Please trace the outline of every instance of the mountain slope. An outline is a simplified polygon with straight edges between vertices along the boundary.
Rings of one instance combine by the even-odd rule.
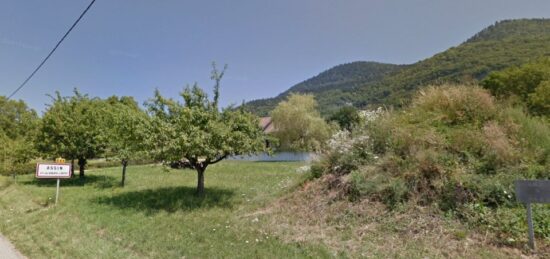
[[[550,55],[550,19],[522,19],[520,20],[509,20],[498,22],[481,31],[457,47],[453,47],[430,58],[405,66],[388,65],[395,68],[389,72],[377,74],[372,80],[363,80],[360,75],[355,75],[354,87],[347,87],[337,84],[333,84],[329,87],[325,87],[326,81],[322,80],[321,74],[302,83],[308,82],[307,92],[315,95],[323,114],[329,114],[340,106],[350,103],[359,108],[381,105],[392,105],[399,106],[409,101],[412,94],[418,87],[430,84],[440,84],[445,82],[460,83],[472,83],[485,77],[488,73],[511,66],[518,65]],[[294,89],[302,89],[298,84],[275,98],[252,101],[246,104],[246,108],[260,115],[265,115],[281,100]]]
[[[306,80],[293,86],[284,92],[273,98],[255,100],[247,103],[246,107],[250,109],[255,113],[262,115],[267,115],[279,102],[283,100],[291,93],[311,93],[317,96],[319,93],[325,93],[347,91],[354,91],[365,84],[369,84],[379,82],[388,76],[395,73],[406,66],[401,65],[387,64],[383,63],[358,61],[350,63],[338,65],[321,73],[316,76]],[[345,105],[345,101],[333,100],[332,105],[326,105],[322,108]]]

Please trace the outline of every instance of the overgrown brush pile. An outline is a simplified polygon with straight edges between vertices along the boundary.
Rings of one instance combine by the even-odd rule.
[[[449,86],[429,87],[417,93],[410,107],[401,111],[381,113],[377,118],[352,134],[344,133],[337,134],[330,143],[330,149],[318,163],[312,166],[312,174],[317,177],[326,174],[332,181],[329,186],[354,200],[366,198],[383,202],[390,208],[411,205],[433,206],[441,210],[445,215],[456,217],[476,227],[481,227],[496,234],[499,240],[511,244],[523,241],[526,233],[525,209],[515,201],[514,179],[550,179],[550,124],[547,119],[527,115],[521,108],[498,102],[486,90],[473,86]],[[542,205],[534,208],[535,233],[538,237],[550,240],[550,206]]]

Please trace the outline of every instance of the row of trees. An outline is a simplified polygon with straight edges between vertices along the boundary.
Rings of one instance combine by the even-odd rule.
[[[14,165],[28,162],[32,158],[40,157],[47,158],[61,157],[78,164],[80,177],[85,178],[85,168],[89,159],[103,157],[120,160],[122,167],[122,186],[125,181],[127,164],[133,159],[151,157],[158,161],[170,162],[186,159],[197,172],[197,193],[202,194],[204,190],[204,174],[207,167],[224,159],[229,156],[253,153],[263,150],[265,137],[259,126],[257,117],[241,109],[228,108],[221,110],[218,106],[220,82],[226,69],[219,71],[214,64],[211,76],[215,83],[213,99],[209,99],[207,94],[197,85],[186,87],[181,94],[183,102],[162,96],[158,91],[145,105],[146,109],[141,109],[132,97],[110,97],[106,99],[92,98],[75,90],[74,95],[66,97],[56,92],[41,119],[21,101],[9,101],[5,98],[0,98],[0,138],[4,152],[3,161],[5,165]]]
[[[123,166],[123,172],[121,185],[124,185],[126,168],[130,160],[144,158],[147,143],[146,139],[148,135],[146,131],[149,123],[149,117],[146,111],[140,109],[136,101],[131,97],[119,97],[113,96],[106,99],[92,98],[79,92],[75,88],[73,96],[63,97],[58,93],[51,97],[52,101],[43,116],[34,141],[34,145],[39,153],[46,157],[62,157],[71,161],[74,169],[76,160],[78,164],[80,177],[85,178],[85,168],[89,159],[93,158],[104,157],[120,161]]]
[[[486,88],[490,90],[497,97],[510,99],[518,103],[523,104],[527,107],[529,112],[535,115],[539,115],[550,116],[550,59],[546,58],[536,62],[529,63],[516,67],[511,67],[502,71],[494,72],[487,76],[481,83]]]
[[[264,151],[266,137],[259,127],[257,117],[241,108],[229,107],[225,109],[219,109],[219,87],[226,68],[220,71],[214,65],[211,77],[214,82],[214,93],[212,99],[197,85],[187,86],[181,94],[183,102],[162,96],[159,91],[155,91],[154,96],[145,103],[145,109],[141,108],[133,98],[125,96],[121,97],[114,96],[104,99],[91,97],[76,90],[72,96],[62,96],[59,92],[50,97],[51,101],[41,118],[22,101],[15,101],[0,97],[0,125],[1,157],[6,171],[14,171],[16,167],[27,163],[32,159],[39,157],[46,159],[62,157],[70,161],[74,168],[78,168],[79,177],[84,179],[88,159],[99,158],[121,161],[122,167],[121,186],[125,184],[127,166],[131,160],[146,159],[167,162],[186,160],[197,172],[197,193],[204,193],[204,175],[207,167],[233,155],[242,155]],[[360,121],[357,110],[351,107],[345,107],[326,121],[320,116],[316,101],[312,95],[291,94],[286,101],[282,101],[271,114],[276,128],[273,134],[280,144],[276,147],[283,150],[308,151],[321,151],[330,137],[339,127],[351,131]]]
[[[36,151],[33,147],[33,141],[36,135],[36,129],[39,124],[39,118],[35,111],[31,109],[22,101],[9,100],[0,95],[0,159],[2,162],[2,166],[1,170],[6,171],[13,171],[18,170],[18,167],[36,155]]]
[[[319,114],[314,96],[310,94],[290,94],[287,100],[280,102],[271,113],[272,118],[277,130],[273,135],[279,139],[281,148],[290,150],[307,151],[317,151],[322,150],[332,134],[339,128],[350,132],[364,121],[360,111],[352,106],[343,106],[325,120]],[[521,66],[515,66],[491,73],[479,83],[493,94],[500,99],[505,99],[512,103],[526,107],[527,111],[534,115],[541,116],[550,116],[550,59],[544,58],[538,61],[525,64]]]

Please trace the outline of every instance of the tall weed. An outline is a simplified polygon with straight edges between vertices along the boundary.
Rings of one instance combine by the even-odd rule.
[[[550,179],[550,125],[547,119],[530,116],[521,109],[509,103],[497,102],[487,91],[476,86],[447,85],[438,87],[426,87],[417,94],[410,107],[397,111],[387,112],[368,124],[364,129],[346,139],[346,143],[361,143],[348,145],[344,152],[329,151],[321,163],[327,165],[321,170],[324,174],[345,175],[350,174],[345,190],[354,199],[368,198],[382,201],[392,209],[401,204],[434,205],[447,213],[457,215],[462,219],[473,224],[477,221],[486,223],[477,225],[502,234],[513,241],[523,227],[517,219],[516,211],[522,206],[515,201],[514,181],[518,179]],[[550,217],[540,223],[544,229],[550,225]],[[550,207],[541,207],[541,214],[546,215],[550,213]],[[539,230],[537,235],[550,238],[550,233],[544,233]],[[504,220],[501,224],[493,220],[494,216]]]

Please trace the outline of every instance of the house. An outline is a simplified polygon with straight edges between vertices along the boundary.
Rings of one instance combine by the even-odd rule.
[[[275,130],[272,119],[271,117],[261,117],[260,120],[259,124],[265,134],[269,134],[275,131]]]
[[[317,154],[309,152],[301,152],[281,151],[275,150],[275,152],[271,154],[264,152],[259,153],[250,155],[245,155],[231,156],[227,158],[228,160],[253,161],[310,161],[317,158]],[[263,132],[267,135],[269,135],[277,131],[274,125],[271,117],[261,117],[259,122],[259,126],[261,127]],[[269,137],[265,139],[265,144],[267,148],[272,147],[270,141]]]
[[[259,122],[259,126],[261,127],[263,132],[267,135],[272,133],[276,131],[275,130],[273,122],[271,117],[261,117]],[[266,148],[270,148],[272,145],[272,144],[268,138],[266,139],[265,140],[265,146]]]

